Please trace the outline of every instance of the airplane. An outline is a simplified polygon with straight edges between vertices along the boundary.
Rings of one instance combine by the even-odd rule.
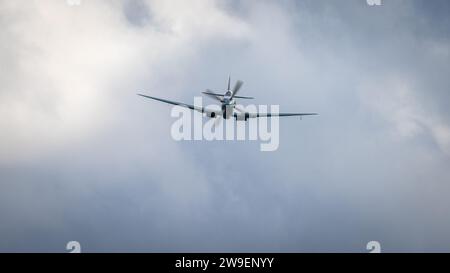
[[[214,118],[222,116],[225,120],[233,117],[237,120],[246,121],[250,118],[269,117],[280,116],[278,117],[293,116],[301,116],[299,117],[314,115],[319,115],[315,113],[250,113],[238,107],[235,99],[254,99],[253,97],[241,96],[237,95],[243,84],[243,81],[239,80],[235,84],[233,89],[230,88],[231,79],[229,75],[228,79],[227,88],[225,94],[216,93],[208,89],[202,93],[220,102],[221,106],[221,110],[216,110],[206,109],[206,108],[159,98],[138,93],[137,95],[147,98],[170,104],[188,108],[206,114],[207,117]]]

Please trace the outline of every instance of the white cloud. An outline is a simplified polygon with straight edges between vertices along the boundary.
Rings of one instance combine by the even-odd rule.
[[[386,122],[392,125],[394,136],[409,138],[414,137],[422,134],[429,135],[438,146],[443,153],[450,155],[450,126],[443,122],[435,112],[431,109],[425,109],[415,96],[415,91],[411,81],[406,80],[400,76],[396,77],[389,76],[378,78],[371,81],[367,81],[361,88],[362,93],[361,97],[365,105],[385,119]]]
[[[239,19],[231,17],[216,7],[213,1],[146,1],[152,16],[153,24],[136,27],[128,22],[123,12],[123,1],[84,1],[78,6],[71,6],[63,1],[20,1],[2,1],[0,5],[1,29],[0,37],[1,49],[1,59],[6,60],[1,70],[0,103],[0,127],[2,131],[0,138],[0,161],[13,161],[17,159],[40,155],[76,141],[82,141],[88,137],[94,135],[114,119],[115,111],[111,106],[119,93],[117,86],[130,86],[141,75],[151,81],[158,81],[157,64],[171,60],[175,63],[195,54],[201,40],[220,38],[239,39],[245,36],[249,30],[247,25]],[[130,96],[134,95],[134,90],[127,90]],[[165,27],[154,28],[159,24]]]
[[[440,116],[416,97],[417,87],[409,79],[446,86],[436,71],[445,72],[446,44],[435,48],[432,60],[426,53],[415,59],[423,43],[410,47],[418,32],[410,9],[403,9],[405,2],[378,9],[326,1],[287,2],[245,1],[230,10],[222,9],[229,1],[172,1],[104,0],[82,1],[81,6],[69,6],[63,1],[0,1],[0,129],[0,213],[3,217],[0,235],[0,249],[65,251],[58,246],[63,240],[85,239],[87,249],[94,251],[133,250],[179,251],[318,250],[366,251],[353,246],[364,245],[362,237],[396,238],[393,249],[406,248],[417,242],[415,237],[449,239],[447,223],[448,163],[424,142],[403,141],[423,136],[436,142],[442,151],[449,150],[449,129]],[[258,146],[247,143],[174,142],[170,137],[170,107],[134,96],[137,91],[149,92],[153,95],[186,101],[203,88],[221,88],[220,80],[230,72],[246,81],[244,94],[257,96],[256,103],[281,103],[284,110],[317,111],[321,115],[313,119],[286,119],[281,129],[280,149],[271,155],[260,155]],[[402,69],[402,77],[376,77],[382,69]],[[434,82],[413,70],[410,66],[437,76]],[[358,90],[352,87],[363,77],[370,77]],[[123,4],[136,2],[140,12]],[[410,209],[422,211],[422,215],[409,215]],[[398,143],[386,136],[386,132],[402,141]],[[426,246],[434,249],[439,244],[425,242]],[[430,60],[430,72],[421,64]],[[434,101],[437,93],[424,95]],[[436,228],[443,232],[423,234]],[[437,70],[434,65],[438,58],[442,62]],[[355,96],[360,94],[364,108]]]

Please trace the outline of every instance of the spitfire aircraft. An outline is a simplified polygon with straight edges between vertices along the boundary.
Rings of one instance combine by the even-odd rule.
[[[207,117],[214,118],[222,116],[225,120],[233,117],[237,120],[246,120],[250,118],[269,117],[280,116],[278,117],[291,116],[301,116],[317,115],[317,113],[260,113],[258,112],[254,113],[250,113],[240,108],[236,104],[236,99],[253,99],[253,97],[241,96],[237,95],[243,84],[243,81],[238,80],[232,90],[230,86],[231,79],[228,76],[227,90],[224,94],[216,93],[208,89],[202,93],[220,102],[221,110],[215,110],[207,109],[204,107],[196,106],[169,100],[154,97],[142,94],[137,94],[140,96],[159,101],[170,104],[188,108],[202,113],[205,113]]]

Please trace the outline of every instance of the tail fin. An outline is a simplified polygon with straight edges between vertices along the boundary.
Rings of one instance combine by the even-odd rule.
[[[228,86],[227,91],[230,91],[230,81],[231,79],[229,74],[228,81]]]

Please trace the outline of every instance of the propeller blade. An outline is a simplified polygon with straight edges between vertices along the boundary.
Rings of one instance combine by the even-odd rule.
[[[211,98],[212,98],[220,102],[222,102],[222,98],[217,94],[211,92],[210,93],[208,89],[206,92],[201,92],[204,94]]]
[[[235,85],[233,89],[231,98],[233,98],[238,92],[242,86],[243,85],[243,81],[239,80],[238,80]]]
[[[247,99],[254,99],[254,97],[242,96],[234,96],[234,98]]]
[[[206,93],[214,95],[221,97],[225,96],[222,94],[220,94],[216,92],[211,91],[213,90],[207,89],[203,92],[201,93]]]

